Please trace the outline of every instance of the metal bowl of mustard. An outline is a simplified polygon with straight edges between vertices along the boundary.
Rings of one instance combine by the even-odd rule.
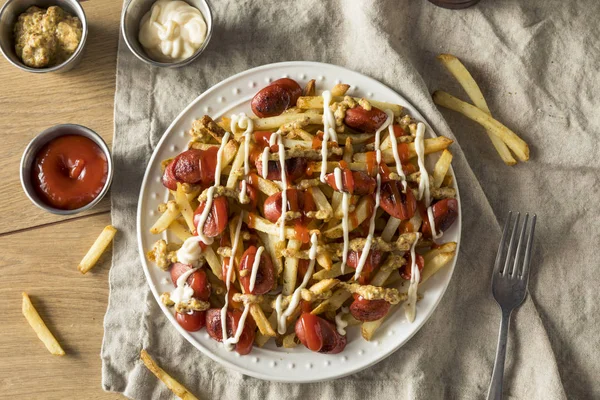
[[[60,124],[47,129],[39,134],[28,144],[21,159],[20,178],[24,192],[34,205],[46,211],[60,215],[72,215],[90,209],[100,202],[109,190],[113,175],[113,163],[108,146],[99,134],[84,126],[73,124]]]
[[[66,72],[75,66],[81,58],[88,33],[87,20],[83,9],[77,0],[7,0],[0,10],[0,50],[6,59],[14,66],[24,71],[33,73]],[[71,21],[79,20],[78,26],[81,30],[78,44],[69,49],[62,47],[53,46],[53,49],[60,48],[61,52],[48,65],[35,67],[35,62],[24,62],[22,55],[17,54],[17,40],[15,29],[17,23],[23,24],[23,20],[20,21],[20,16],[32,11],[31,7],[37,7],[44,11],[53,6],[60,7],[58,24],[63,22],[63,27]],[[56,22],[56,15],[46,19],[51,23]],[[61,38],[53,40],[64,40],[64,32],[59,34]],[[34,51],[39,56],[39,49]],[[66,22],[59,19],[64,17]]]
[[[142,44],[140,41],[140,34],[143,20],[149,17],[154,6],[159,0],[129,0],[126,5],[121,17],[121,28],[123,36],[128,47],[137,58],[146,63],[153,66],[169,68],[178,68],[189,64],[198,58],[205,49],[210,41],[213,30],[213,21],[211,8],[209,4],[206,0],[185,0],[185,3],[199,11],[203,18],[206,30],[204,39],[200,46],[190,55],[184,58],[166,59],[162,59],[152,56]]]

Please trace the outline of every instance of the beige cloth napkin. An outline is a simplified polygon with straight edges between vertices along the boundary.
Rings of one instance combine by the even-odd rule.
[[[123,233],[115,244],[103,349],[103,387],[137,399],[170,398],[171,394],[138,362],[140,348],[148,348],[163,367],[201,398],[237,399],[242,398],[281,399],[303,398],[396,399],[483,398],[486,394],[495,353],[500,314],[490,294],[490,274],[502,226],[508,209],[535,212],[539,217],[529,298],[513,318],[510,332],[504,394],[509,399],[539,399],[587,398],[600,397],[600,337],[597,333],[600,311],[597,300],[598,260],[596,246],[600,238],[598,130],[600,123],[598,108],[600,49],[598,19],[600,4],[594,0],[571,2],[555,0],[485,0],[466,11],[442,10],[423,0],[399,1],[222,1],[213,1],[216,25],[211,44],[201,58],[186,68],[172,70],[151,68],[137,60],[120,40],[118,62],[114,149],[116,174],[113,185],[112,221]],[[314,384],[281,384],[257,380],[223,368],[188,344],[167,321],[151,295],[141,268],[136,243],[135,216],[141,179],[154,146],[176,115],[199,94],[228,76],[258,65],[285,60],[312,60],[338,64],[374,77],[399,92],[420,109],[438,133],[458,139],[452,147],[464,214],[463,240],[454,276],[440,305],[422,329],[399,351],[372,368],[336,381]],[[481,86],[493,113],[531,144],[532,161],[511,168],[502,164],[483,129],[450,111],[442,111],[448,125],[431,101],[429,92],[440,87],[465,98],[457,83],[435,62],[436,54],[447,51],[461,57]]]

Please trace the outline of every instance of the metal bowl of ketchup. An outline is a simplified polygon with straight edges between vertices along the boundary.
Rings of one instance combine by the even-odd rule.
[[[37,207],[55,214],[64,215],[72,215],[92,208],[101,200],[108,191],[112,180],[113,172],[113,165],[109,149],[103,139],[95,132],[81,125],[69,124],[61,124],[50,128],[37,135],[29,144],[25,150],[21,162],[21,168],[20,177],[22,186],[27,196]]]

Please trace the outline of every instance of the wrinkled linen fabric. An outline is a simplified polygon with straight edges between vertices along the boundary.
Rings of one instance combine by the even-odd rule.
[[[512,317],[503,392],[508,399],[600,399],[600,336],[597,332],[600,321],[597,285],[600,276],[596,246],[600,239],[599,179],[600,175],[598,94],[600,87],[600,29],[597,21],[600,5],[596,0],[569,2],[554,0],[485,0],[468,10],[443,10],[423,0],[386,1],[310,0],[293,2],[213,1],[215,28],[211,43],[199,59],[183,69],[158,69],[143,64],[131,54],[121,39],[119,44],[113,154],[116,172],[112,188],[112,220],[122,233],[114,248],[113,264],[110,274],[110,295],[102,350],[103,388],[137,399],[168,399],[173,396],[139,361],[140,348],[146,348],[162,366],[200,398],[247,399],[345,398],[350,399],[481,399],[486,395],[495,355],[500,313],[490,294],[490,276],[502,225],[509,209],[538,213],[529,298]],[[416,106],[439,134],[456,139],[452,149],[463,209],[462,242],[454,275],[444,297],[430,319],[408,343],[384,361],[355,375],[329,382],[310,384],[286,384],[257,380],[229,370],[210,360],[180,336],[165,318],[148,288],[139,260],[135,224],[137,203],[142,177],[155,145],[178,113],[207,88],[234,74],[262,64],[292,60],[326,61],[364,73],[388,85]],[[511,168],[502,164],[482,127],[448,110],[438,111],[429,94],[438,87],[468,100],[460,87],[434,58],[445,51],[461,58],[480,85],[494,116],[520,134],[531,146],[531,161]]]

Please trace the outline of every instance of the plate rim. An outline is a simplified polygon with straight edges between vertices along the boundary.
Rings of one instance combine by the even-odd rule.
[[[426,119],[415,105],[395,90],[371,76],[334,64],[311,61],[287,61],[267,64],[244,70],[225,79],[205,90],[193,100],[177,115],[166,129],[157,143],[147,164],[140,187],[136,213],[136,237],[138,244],[138,252],[146,280],[155,300],[169,321],[182,336],[197,349],[214,361],[242,374],[263,380],[284,383],[315,383],[336,380],[362,371],[380,362],[393,354],[410,340],[427,322],[436,310],[445,294],[452,279],[458,258],[462,236],[462,203],[460,197],[458,184],[452,164],[450,170],[454,180],[457,198],[459,205],[459,214],[456,222],[458,231],[456,254],[450,266],[450,274],[433,305],[431,311],[409,335],[388,351],[375,358],[370,362],[334,376],[328,376],[316,379],[288,379],[270,375],[259,371],[241,367],[233,363],[207,348],[199,342],[180,326],[171,312],[160,300],[160,294],[153,282],[148,264],[145,257],[145,250],[142,245],[142,232],[141,228],[142,212],[142,205],[146,197],[144,189],[148,184],[150,177],[150,171],[161,148],[175,126],[189,111],[211,93],[218,90],[241,77],[265,70],[282,67],[321,67],[334,68],[344,72],[360,75],[365,78],[375,81],[401,98],[416,110],[416,117],[423,121],[435,136],[438,136]]]

